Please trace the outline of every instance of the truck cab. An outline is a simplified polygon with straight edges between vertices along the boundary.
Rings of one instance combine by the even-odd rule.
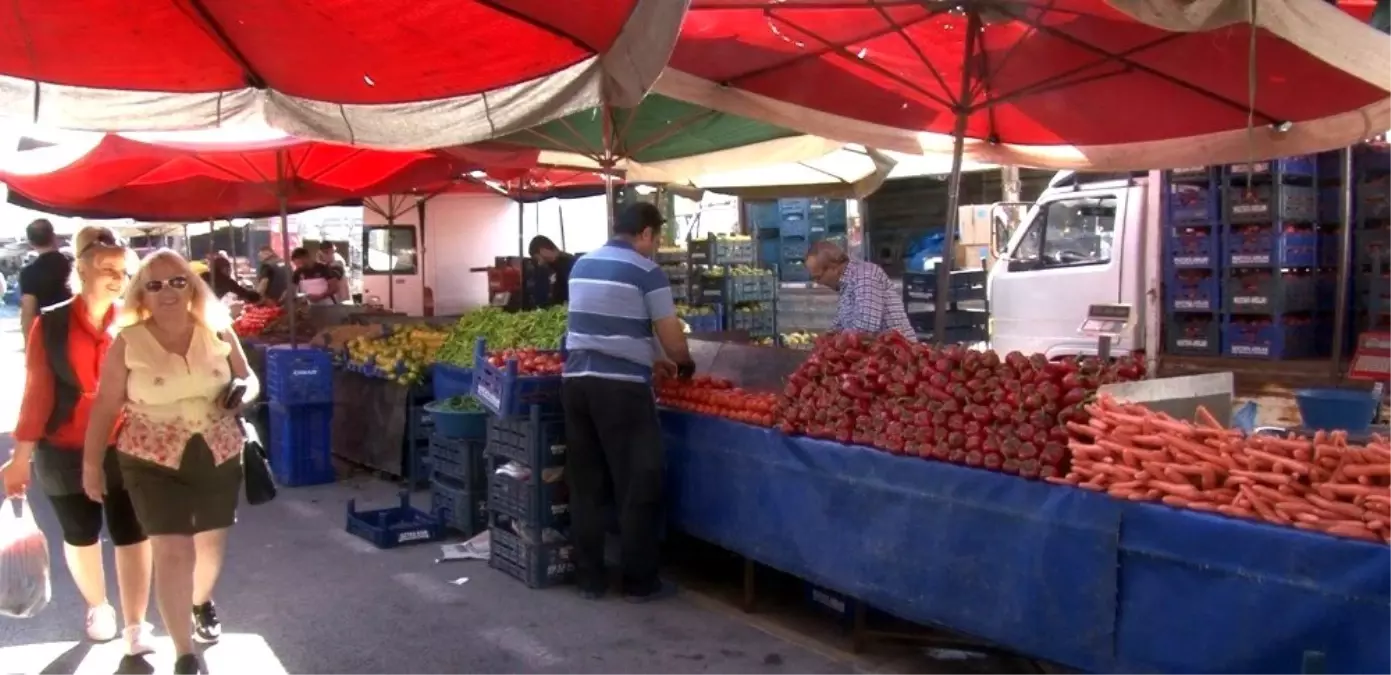
[[[1019,227],[993,242],[999,257],[990,270],[987,291],[991,313],[991,347],[1002,352],[1042,353],[1050,359],[1097,353],[1097,339],[1078,332],[1091,304],[1128,304],[1133,308],[1129,329],[1111,347],[1116,355],[1141,350],[1158,340],[1160,267],[1158,222],[1162,198],[1160,172],[1138,172],[1109,175],[1081,174],[1064,170],[1052,178],[1047,189],[1028,210]]]

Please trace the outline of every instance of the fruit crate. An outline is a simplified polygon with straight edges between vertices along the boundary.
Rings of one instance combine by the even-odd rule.
[[[756,243],[751,239],[747,238],[734,239],[717,237],[709,234],[705,239],[688,241],[689,261],[693,264],[718,265],[752,264],[755,260]]]
[[[1245,225],[1232,227],[1225,233],[1223,244],[1226,251],[1227,265],[1234,267],[1283,268],[1314,267],[1318,262],[1318,250],[1319,234],[1311,229],[1285,228],[1269,225]]]
[[[777,284],[776,277],[772,272],[754,275],[731,275],[726,278],[725,300],[723,304],[730,305],[738,303],[757,302],[771,302],[775,300]]]
[[[486,440],[476,439],[455,439],[436,435],[431,437],[429,445],[430,468],[435,476],[441,476],[460,482],[471,490],[480,491],[486,488],[484,457]]]
[[[278,345],[266,349],[265,364],[266,385],[269,401],[283,405],[324,404],[333,402],[333,359],[330,352],[318,347]]]
[[[285,487],[295,487],[333,483],[336,477],[331,458],[330,438],[334,405],[330,403],[287,406],[272,402],[270,406],[270,441],[268,451],[272,471],[278,484]]]
[[[1174,182],[1171,178],[1166,195],[1168,223],[1173,226],[1188,224],[1210,225],[1218,223],[1220,216],[1220,198],[1221,192],[1209,175],[1205,183],[1197,182]]]
[[[772,336],[776,331],[776,323],[775,310],[759,310],[757,311],[736,311],[732,314],[729,326],[731,330],[743,330],[748,332],[749,336],[754,338]]]
[[[436,363],[431,368],[433,395],[436,400],[444,400],[454,396],[471,394],[473,382],[473,369],[450,364]]]
[[[1391,205],[1387,202],[1391,197],[1391,178],[1382,175],[1381,177],[1365,179],[1355,186],[1355,213],[1359,220],[1386,220],[1391,217]]]
[[[1222,323],[1216,314],[1194,314],[1177,314],[1167,317],[1164,328],[1165,353],[1173,355],[1202,356],[1218,356],[1222,351],[1221,339],[1222,333]]]
[[[1317,221],[1320,215],[1317,206],[1316,191],[1315,187],[1281,184],[1255,184],[1248,187],[1244,185],[1228,185],[1226,199],[1227,222],[1231,224],[1260,223],[1312,223]]]
[[[1223,254],[1221,229],[1216,227],[1180,227],[1173,230],[1168,237],[1170,268],[1177,269],[1217,270],[1221,265]]]
[[[539,543],[528,540],[503,526],[493,525],[490,529],[491,554],[489,560],[489,566],[517,579],[534,589],[546,588],[570,582],[573,578],[575,567],[573,546],[566,542],[551,542]]]
[[[503,456],[494,455],[488,459],[488,512],[515,520],[529,530],[536,531],[546,529],[560,530],[570,523],[569,494],[560,467],[532,470],[525,479],[497,472],[498,468],[510,460]]]
[[[1354,232],[1354,259],[1355,271],[1365,274],[1391,270],[1391,229],[1381,228],[1377,229],[1359,229]]]
[[[563,465],[566,450],[564,420],[557,416],[544,414],[539,406],[534,406],[526,417],[510,419],[492,418],[489,427],[487,445],[487,453],[517,461],[533,468]]]
[[[1243,269],[1230,269],[1223,283],[1223,305],[1228,312],[1236,314],[1286,314],[1313,311],[1317,305],[1318,278],[1310,272]]]
[[[671,265],[680,264],[686,262],[687,256],[687,250],[684,248],[659,248],[654,257],[656,262],[660,265]]]
[[[431,513],[441,520],[446,527],[470,537],[488,528],[487,503],[486,493],[470,490],[467,482],[437,473],[431,478]]]
[[[1316,175],[1319,163],[1317,155],[1299,155],[1279,159],[1250,163],[1232,164],[1225,167],[1225,174],[1230,178],[1244,178],[1249,175],[1255,178],[1269,178],[1312,177]]]
[[[1226,356],[1271,360],[1305,358],[1314,355],[1318,326],[1312,317],[1287,315],[1267,317],[1227,315],[1223,322],[1223,351]]]
[[[1339,262],[1341,231],[1337,229],[1324,229],[1318,232],[1318,247],[1317,252],[1318,266],[1327,268],[1339,266]],[[1357,244],[1355,234],[1353,244],[1354,250]]]
[[[518,372],[517,362],[513,359],[500,368],[492,366],[488,361],[485,340],[480,337],[476,342],[473,394],[480,404],[497,416],[508,417],[527,415],[530,406],[539,405],[545,410],[558,413],[560,409],[560,391],[562,379],[560,375],[523,375]]]
[[[680,317],[690,328],[690,332],[694,333],[707,332],[718,332],[723,330],[723,319],[721,305],[715,304],[710,306],[713,310],[711,314],[688,315]]]
[[[1173,311],[1184,312],[1211,312],[1222,308],[1221,278],[1215,273],[1207,270],[1177,270],[1169,273],[1165,283],[1168,308]]]
[[[438,540],[444,536],[444,524],[439,518],[411,506],[409,493],[402,490],[399,494],[399,506],[390,508],[360,512],[356,510],[356,499],[350,499],[347,504],[346,531],[363,539],[382,549],[388,549],[407,544],[417,544]]]

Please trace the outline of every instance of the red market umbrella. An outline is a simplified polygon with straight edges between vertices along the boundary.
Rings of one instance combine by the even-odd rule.
[[[106,131],[201,130],[254,119],[298,137],[382,147],[419,148],[458,145],[526,128],[600,103],[601,91],[615,105],[636,105],[665,64],[687,5],[686,0],[455,0],[450,2],[381,0],[13,0],[0,17],[0,117],[22,118],[49,127]]]
[[[1234,162],[1337,148],[1391,128],[1391,99],[1384,65],[1391,60],[1391,40],[1321,0],[1212,0],[960,0],[931,3],[890,0],[693,0],[670,66],[655,90],[683,100],[843,141],[908,152],[954,152],[945,239],[955,240],[961,163],[965,157],[979,162],[1096,170],[1149,169]],[[938,302],[934,333],[945,336],[946,302]],[[948,298],[948,274],[938,275],[938,298]]]

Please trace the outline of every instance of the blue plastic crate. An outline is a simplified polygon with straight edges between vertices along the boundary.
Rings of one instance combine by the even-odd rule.
[[[1255,177],[1277,177],[1281,176],[1296,177],[1313,177],[1317,172],[1319,162],[1317,155],[1302,155],[1252,163],[1232,164],[1226,167],[1226,174],[1230,177],[1244,177],[1249,174]]]
[[[749,275],[733,275],[727,277],[723,304],[731,305],[737,303],[760,302],[771,302],[775,299],[776,289],[776,277],[770,272],[765,274]]]
[[[747,238],[733,239],[710,235],[705,239],[688,242],[689,259],[692,264],[719,265],[750,264],[754,263],[756,246],[752,240]]]
[[[767,337],[774,334],[775,320],[774,310],[759,310],[757,311],[736,311],[731,315],[731,319],[729,324],[730,330],[746,330],[751,338]]]
[[[349,500],[346,507],[347,513],[346,529],[349,533],[364,539],[379,548],[388,549],[403,545],[424,543],[440,539],[444,533],[444,524],[439,518],[411,506],[409,494],[403,490],[399,495],[399,506],[385,509],[360,512],[356,510],[356,499]]]
[[[333,403],[333,381],[334,375],[332,355],[327,351],[317,347],[278,345],[266,349],[265,366],[266,387],[270,402],[286,405]]]
[[[522,581],[530,588],[546,588],[572,581],[575,568],[573,548],[568,542],[532,542],[503,527],[495,525],[490,528],[491,553],[488,565]]]
[[[476,343],[473,394],[484,408],[501,417],[527,416],[531,406],[538,405],[548,412],[560,413],[560,394],[562,379],[560,375],[520,375],[516,360],[510,360],[501,368],[492,366],[488,361],[485,340],[480,337]]]
[[[558,416],[544,414],[540,406],[530,409],[526,417],[518,418],[491,418],[487,444],[487,453],[505,457],[532,467],[549,467],[564,464],[566,444],[564,420]]]
[[[485,440],[447,438],[436,435],[430,439],[429,452],[431,468],[435,475],[442,476],[461,482],[471,490],[480,492],[486,489],[484,458]]]
[[[460,395],[468,395],[472,393],[473,377],[473,369],[449,364],[438,363],[431,366],[431,373],[434,399],[441,400]]]
[[[1214,182],[1209,179],[1206,183],[1200,182],[1170,182],[1166,196],[1168,215],[1169,225],[1196,224],[1212,225],[1218,222],[1220,215],[1220,192]]]
[[[704,315],[687,315],[682,318],[690,328],[690,332],[694,333],[707,332],[718,332],[723,330],[723,321],[721,305],[715,304],[713,307],[713,313]]]
[[[1362,274],[1374,274],[1391,270],[1391,229],[1382,228],[1378,229],[1359,229],[1354,232],[1354,250],[1353,259],[1356,272]]]
[[[333,483],[336,478],[331,459],[331,431],[334,406],[330,403],[292,406],[288,407],[275,403],[270,403],[270,442],[268,448],[271,468],[279,485],[293,487]]]
[[[1391,217],[1391,188],[1391,177],[1384,176],[1363,179],[1355,187],[1355,215],[1362,220],[1386,220]]]
[[[1270,360],[1306,358],[1315,352],[1315,336],[1319,326],[1311,317],[1280,316],[1266,317],[1228,315],[1223,320],[1223,353],[1228,356]]]
[[[1233,267],[1286,268],[1313,267],[1318,264],[1318,233],[1312,230],[1284,231],[1275,226],[1263,225],[1233,226],[1224,236],[1223,245],[1227,252],[1227,264]]]
[[[1172,314],[1167,317],[1164,329],[1165,353],[1173,355],[1206,356],[1217,356],[1222,352],[1221,335],[1222,323],[1216,314]]]
[[[1171,273],[1165,284],[1168,308],[1173,311],[1186,312],[1211,312],[1220,309],[1222,300],[1220,278],[1215,273],[1205,270],[1178,270]]]
[[[1318,277],[1308,272],[1288,272],[1276,270],[1246,269],[1231,269],[1223,282],[1223,305],[1228,312],[1238,314],[1258,314],[1263,315],[1307,312],[1316,309]]]
[[[486,495],[470,490],[467,483],[447,476],[436,474],[431,481],[431,512],[449,528],[470,537],[486,529],[488,525]]]
[[[1222,233],[1221,229],[1216,227],[1181,227],[1172,231],[1168,238],[1170,267],[1177,269],[1217,270],[1220,266],[1223,258]]]
[[[557,479],[547,482],[545,478],[546,469],[532,470],[527,478],[519,479],[510,475],[497,473],[496,468],[507,461],[506,457],[495,456],[488,464],[489,468],[487,495],[489,513],[496,515],[505,516],[533,531],[544,529],[562,529],[570,523],[569,496],[567,487],[559,468],[550,469]]]
[[[1313,223],[1319,219],[1320,213],[1317,207],[1317,187],[1268,183],[1250,185],[1232,185],[1227,188],[1225,208],[1228,223],[1234,224],[1251,223]]]

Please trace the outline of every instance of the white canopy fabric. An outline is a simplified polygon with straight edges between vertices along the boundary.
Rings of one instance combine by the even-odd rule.
[[[819,197],[839,199],[863,199],[879,189],[886,180],[902,178],[949,174],[951,169],[951,154],[916,155],[870,149],[854,144],[843,146],[822,156],[801,161],[692,176],[685,179],[679,186],[686,189],[708,191],[754,199],[792,197]],[[1000,168],[996,165],[965,161],[962,171],[976,171]]]
[[[1351,145],[1391,129],[1391,95],[1362,108],[1278,129],[1264,126],[1161,141],[1119,145],[1087,146],[1033,146],[994,144],[968,138],[964,144],[964,157],[975,162],[1032,167],[1097,171],[1164,168],[1244,162],[1250,159],[1298,155]],[[692,103],[846,143],[917,155],[951,153],[954,140],[951,136],[875,124],[815,110],[741,90],[668,67],[654,87],[655,92]],[[1327,63],[1381,89],[1391,92],[1391,39],[1323,0],[1259,0],[1253,23]],[[1248,21],[1252,0],[1107,0],[1113,7],[1144,23],[1175,32],[1199,32]]]

